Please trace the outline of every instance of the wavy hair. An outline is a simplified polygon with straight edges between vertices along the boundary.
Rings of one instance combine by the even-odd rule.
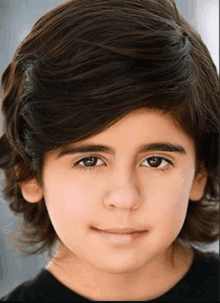
[[[150,109],[165,114],[170,114],[177,127],[194,140],[196,152],[196,165],[195,174],[199,173],[202,162],[209,173],[203,196],[199,201],[189,201],[186,219],[175,243],[182,243],[191,247],[209,245],[219,239],[219,179],[218,175],[219,161],[219,76],[209,52],[198,33],[178,11],[173,0],[71,0],[56,7],[41,17],[33,26],[30,32],[18,47],[11,61],[2,74],[1,83],[3,131],[0,141],[0,167],[4,172],[3,197],[15,215],[21,214],[22,222],[19,235],[16,239],[22,252],[22,244],[36,248],[31,251],[24,249],[23,254],[28,256],[48,251],[50,255],[54,244],[60,241],[50,220],[44,198],[37,203],[28,203],[22,196],[20,184],[35,177],[43,187],[42,173],[45,154],[59,149],[98,134],[111,126],[130,113],[142,108]]]

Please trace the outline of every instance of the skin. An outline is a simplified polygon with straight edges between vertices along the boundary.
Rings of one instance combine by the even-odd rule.
[[[203,168],[198,176],[195,176],[195,149],[193,141],[178,128],[169,116],[143,109],[127,116],[105,131],[84,141],[86,143],[107,145],[116,148],[116,156],[102,152],[68,155],[56,160],[56,153],[46,154],[43,171],[44,188],[39,187],[35,179],[21,185],[22,194],[29,203],[36,203],[44,196],[49,215],[54,228],[63,244],[58,249],[55,257],[62,257],[68,251],[70,255],[58,260],[53,259],[46,267],[61,283],[83,296],[93,300],[149,300],[160,296],[165,293],[177,283],[188,271],[193,261],[194,253],[189,249],[178,246],[174,251],[174,259],[171,255],[174,241],[180,232],[186,217],[189,199],[194,203],[202,197],[207,179],[207,171]],[[116,246],[107,242],[97,233],[90,229],[90,225],[102,229],[113,227],[131,227],[141,229],[148,229],[148,233],[139,240],[123,246]],[[136,150],[143,144],[162,141],[182,145],[186,151],[186,155],[174,152],[152,151],[136,156]],[[99,158],[95,169],[91,171],[77,168],[72,164],[89,155],[95,156]],[[163,161],[158,161],[158,168],[169,168],[164,171],[160,170],[156,171],[146,159],[158,154],[163,157],[172,159],[173,165]],[[88,162],[81,161],[79,165],[88,167]]]

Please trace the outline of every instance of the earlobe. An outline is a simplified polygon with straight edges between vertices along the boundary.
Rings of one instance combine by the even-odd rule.
[[[208,174],[206,170],[204,168],[198,175],[193,182],[190,193],[189,198],[189,199],[193,201],[197,201],[201,199],[203,196],[207,180],[208,176]]]
[[[36,203],[40,201],[43,197],[43,192],[41,188],[35,179],[32,179],[32,180],[25,182],[21,183],[21,191],[23,196],[25,200],[31,203]]]

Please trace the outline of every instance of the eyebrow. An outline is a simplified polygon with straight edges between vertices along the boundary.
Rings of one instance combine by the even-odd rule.
[[[115,155],[116,151],[114,148],[108,146],[100,145],[92,145],[82,144],[84,145],[76,146],[69,146],[62,149],[59,152],[56,158],[57,160],[65,155],[75,154],[77,153],[98,152],[104,152],[113,155]],[[176,152],[186,156],[186,151],[181,145],[169,143],[157,142],[158,143],[154,143],[141,145],[137,153],[138,154],[144,153],[148,151],[159,151]]]

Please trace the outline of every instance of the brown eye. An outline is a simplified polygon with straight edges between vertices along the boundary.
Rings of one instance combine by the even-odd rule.
[[[159,156],[152,156],[145,159],[144,162],[148,162],[148,165],[143,165],[155,171],[163,171],[169,168],[169,164],[173,165],[171,159],[167,159],[163,157]],[[74,167],[85,170],[93,170],[103,165],[98,164],[98,161],[101,161],[103,164],[103,160],[96,156],[88,156],[81,159],[72,166]],[[167,164],[160,167],[162,163]]]
[[[152,156],[144,160],[144,162],[148,162],[148,164],[147,166],[151,169],[155,170],[156,171],[163,171],[167,169],[168,169],[170,164],[173,165],[173,164],[171,160],[172,159],[168,159],[160,156]],[[167,164],[165,165],[163,165],[163,164]],[[161,167],[161,163],[162,165]]]
[[[87,157],[86,157],[80,160],[76,163],[75,163],[74,167],[75,166],[82,169],[91,169],[91,170],[96,168],[100,166],[100,162],[98,166],[97,164],[98,161],[104,162],[101,159],[95,156],[89,156]],[[80,164],[81,163],[83,164]]]
[[[150,157],[152,158],[148,158],[148,160],[149,164],[153,167],[157,167],[162,163],[163,159],[162,158],[154,157]]]
[[[87,165],[90,166],[96,165],[97,161],[98,158],[96,157],[88,157],[83,159],[79,162],[83,162],[85,165],[86,167]]]

